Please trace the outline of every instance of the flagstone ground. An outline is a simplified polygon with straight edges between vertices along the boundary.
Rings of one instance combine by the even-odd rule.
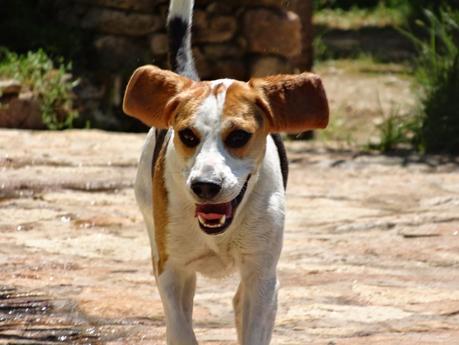
[[[360,153],[356,151],[334,150],[319,143],[288,142],[291,172],[287,194],[288,209],[283,252],[279,266],[280,289],[278,314],[272,345],[312,344],[342,345],[349,344],[459,344],[459,161],[443,157],[385,156]],[[164,344],[165,329],[162,307],[152,274],[148,238],[134,200],[132,188],[136,165],[144,135],[111,133],[94,130],[76,130],[61,132],[0,131],[0,344]],[[236,344],[231,301],[238,282],[237,275],[220,281],[199,277],[194,312],[195,331],[201,344]]]

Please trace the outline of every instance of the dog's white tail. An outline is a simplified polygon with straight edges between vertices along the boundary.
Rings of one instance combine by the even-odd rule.
[[[199,78],[195,68],[194,62],[191,49],[191,31],[192,15],[194,0],[171,0],[169,8],[168,21],[169,53],[169,61],[171,69],[177,73],[185,76],[194,80],[198,80]]]

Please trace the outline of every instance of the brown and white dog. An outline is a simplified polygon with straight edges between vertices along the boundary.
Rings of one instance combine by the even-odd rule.
[[[190,30],[193,0],[172,0],[169,9],[168,25],[170,42],[171,66],[176,73],[149,65],[138,68],[133,74],[126,89],[123,110],[152,127],[148,134],[141,155],[135,187],[136,198],[144,218],[150,239],[155,276],[164,308],[167,331],[167,345],[189,345],[197,343],[192,327],[192,314],[197,272],[212,277],[220,277],[237,269],[240,274],[240,284],[233,301],[239,342],[245,345],[266,345],[270,342],[277,306],[277,284],[276,268],[282,245],[284,218],[284,189],[287,177],[287,163],[283,146],[277,132],[298,132],[315,128],[324,128],[328,121],[328,103],[319,77],[309,73],[256,78],[246,82],[229,79],[199,81],[195,70],[190,47]]]

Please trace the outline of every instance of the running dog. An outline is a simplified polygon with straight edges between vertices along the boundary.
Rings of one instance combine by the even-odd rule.
[[[287,159],[279,132],[295,132],[326,127],[329,113],[327,99],[319,77],[310,73],[254,78],[247,82],[230,79],[199,81],[192,57],[190,28],[192,17],[193,0],[171,0],[168,18],[170,61],[173,72],[150,65],[140,67],[133,74],[126,88],[123,107],[125,113],[138,119],[152,127],[147,136],[141,156],[135,186],[136,199],[144,218],[150,239],[154,273],[164,309],[167,332],[167,345],[196,345],[197,341],[192,327],[192,314],[197,272],[207,276],[220,277],[238,269],[240,276],[240,284],[233,301],[239,343],[245,345],[267,345],[270,341],[276,314],[278,285],[276,269],[282,246],[284,219],[284,199],[288,170]]]

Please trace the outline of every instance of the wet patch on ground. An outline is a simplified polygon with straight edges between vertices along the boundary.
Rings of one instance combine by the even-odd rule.
[[[104,338],[97,326],[90,322],[86,316],[79,311],[76,303],[66,300],[55,300],[43,293],[12,287],[0,286],[0,344],[40,344],[44,345],[61,344],[102,344]]]

